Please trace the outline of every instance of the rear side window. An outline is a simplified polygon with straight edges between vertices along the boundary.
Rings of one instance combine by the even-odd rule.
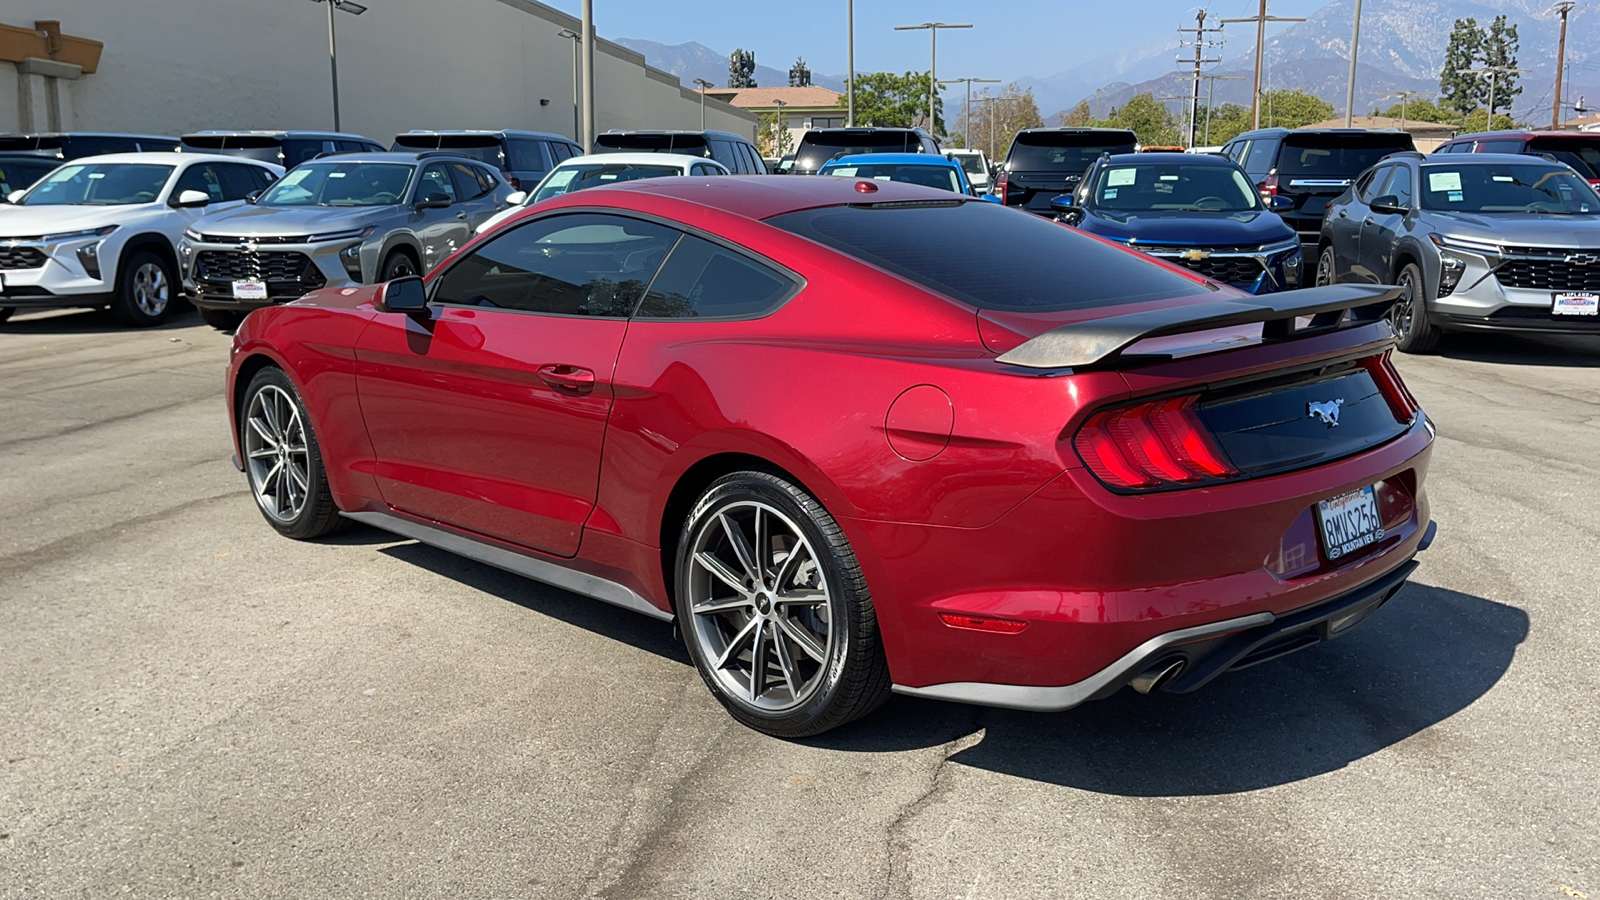
[[[1547,153],[1571,167],[1580,175],[1591,180],[1600,180],[1600,139],[1574,136],[1563,137],[1535,138],[1527,144],[1527,151],[1535,153]]]
[[[1274,156],[1278,146],[1273,140],[1255,140],[1248,144],[1248,152],[1244,154],[1244,160],[1241,164],[1248,174],[1258,177],[1263,177],[1271,171],[1275,162]]]
[[[458,197],[464,200],[472,200],[483,196],[493,190],[494,182],[487,177],[487,173],[476,166],[464,163],[451,163],[448,167],[454,181]]]
[[[553,163],[547,158],[546,149],[547,145],[543,142],[526,140],[513,139],[506,142],[509,168],[516,171],[547,171]],[[555,150],[553,145],[548,149]]]
[[[768,312],[789,296],[796,286],[787,276],[742,255],[700,238],[685,235],[679,242],[651,286],[636,315],[642,318],[719,318],[753,316]]]
[[[1385,156],[1396,152],[1413,150],[1414,146],[1408,136],[1368,135],[1364,136],[1342,135],[1335,137],[1308,136],[1298,137],[1292,135],[1285,140],[1277,162],[1278,175],[1317,178],[1350,178],[1375,164]]]
[[[713,139],[708,141],[712,158],[726,167],[731,171],[740,171],[747,168],[736,156],[734,145],[726,140]]]
[[[1499,153],[1520,154],[1523,149],[1523,141],[1511,139],[1509,140],[1494,140],[1481,142],[1480,152],[1491,153]]]
[[[1059,171],[1081,173],[1100,156],[1106,153],[1116,154],[1134,152],[1135,139],[1132,133],[1091,134],[1046,132],[1024,132],[1018,134],[1007,158],[1008,169],[1014,172]]]
[[[266,180],[261,177],[267,171],[256,166],[238,163],[232,164],[216,164],[213,168],[222,181],[223,199],[229,201],[242,199],[250,193],[268,186]]]
[[[1202,293],[1206,288],[1135,253],[1118,248],[1045,219],[983,201],[959,201],[891,207],[829,207],[786,214],[766,220],[770,224],[810,239],[979,309],[1044,312],[1110,307]],[[1004,266],[993,265],[996,259],[1007,260]]]
[[[324,152],[324,142],[320,140],[294,139],[287,139],[282,142],[281,150],[283,155],[281,164],[288,168],[292,168],[300,163],[314,158]]]

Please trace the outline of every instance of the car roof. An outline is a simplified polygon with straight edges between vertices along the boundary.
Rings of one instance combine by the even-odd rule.
[[[927,134],[926,130],[919,127],[859,126],[853,127],[814,128],[808,130],[806,134],[815,133],[828,133],[832,134],[841,133],[895,132],[908,132],[920,134]]]
[[[457,160],[477,163],[483,165],[483,161],[465,155],[451,153],[447,150],[420,150],[418,151],[359,151],[331,153],[303,161],[301,164],[312,162],[365,162],[414,163],[422,159],[436,159]]]
[[[1129,153],[1110,155],[1106,162],[1121,165],[1177,164],[1228,167],[1236,165],[1227,158],[1213,155],[1178,152],[1154,152]]]
[[[489,136],[552,140],[568,143],[575,143],[571,138],[558,134],[523,130],[505,129],[454,129],[446,130],[424,129],[413,129],[396,135],[395,141],[410,136],[438,135],[443,136]]]
[[[50,138],[73,137],[112,137],[166,140],[177,140],[177,136],[139,133],[87,131],[53,132],[22,132],[0,133],[0,137],[7,138]]]
[[[1536,154],[1496,153],[1458,153],[1442,155],[1429,155],[1417,160],[1421,165],[1486,165],[1497,164],[1542,165],[1553,168],[1569,168],[1565,163],[1545,158]]]
[[[560,168],[582,163],[627,164],[653,164],[657,165],[670,164],[685,166],[696,164],[712,163],[727,169],[715,160],[706,157],[675,153],[635,152],[607,152],[573,157],[563,161],[555,167]]]
[[[750,139],[730,132],[715,130],[674,129],[613,129],[596,136],[597,139],[609,135],[694,135],[715,136],[721,138],[730,138],[749,143]]]
[[[1494,131],[1478,132],[1458,135],[1449,142],[1496,137],[1532,139],[1546,137],[1578,137],[1596,140],[1600,140],[1600,133],[1571,130],[1541,130],[1519,129],[1505,129]]]
[[[1020,129],[1019,133],[1072,133],[1095,134],[1123,134],[1132,133],[1131,129],[1124,128],[1104,127],[1043,126],[1042,126]]]
[[[939,154],[895,152],[897,153],[881,153],[849,154],[832,159],[825,163],[824,167],[850,163],[860,164],[867,163],[883,163],[960,168],[959,164]]]
[[[207,129],[182,135],[183,141],[193,137],[216,137],[241,136],[287,138],[308,138],[312,137],[353,140],[361,140],[377,143],[371,139],[356,133],[310,130],[245,130],[223,129]]]
[[[805,209],[853,204],[934,201],[950,203],[987,202],[945,190],[901,183],[841,177],[755,175],[735,177],[642,179],[591,189],[572,195],[594,197],[602,192],[637,191],[689,202],[752,219],[759,220]],[[856,188],[858,184],[870,184],[874,189],[865,193]]]
[[[75,165],[97,163],[172,164],[177,165],[199,162],[241,163],[260,165],[270,165],[259,161],[240,157],[206,153],[163,151],[148,151],[146,152],[128,152],[87,156],[60,163],[64,165]]]

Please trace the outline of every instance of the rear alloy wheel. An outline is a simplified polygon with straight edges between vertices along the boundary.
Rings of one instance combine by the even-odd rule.
[[[785,479],[765,472],[745,471],[724,476],[707,489],[688,516],[679,543],[676,571],[678,621],[692,656],[707,686],[735,719],[756,730],[778,737],[797,738],[819,734],[873,711],[888,698],[890,682],[871,599],[861,569],[839,525],[814,497]]]
[[[125,264],[111,308],[112,315],[122,324],[137,327],[151,327],[166,320],[176,298],[175,284],[170,266],[160,255],[150,251],[137,251]]]
[[[379,282],[387,282],[402,277],[415,275],[419,274],[417,265],[406,252],[399,251],[393,251],[386,258],[380,271]]]
[[[223,309],[203,308],[199,309],[200,317],[205,324],[225,333],[233,333],[239,326],[245,317],[245,313]]]
[[[1335,255],[1332,245],[1323,247],[1319,254],[1317,266],[1314,278],[1314,286],[1319,287],[1328,286],[1335,283]]]
[[[301,540],[319,537],[340,529],[344,523],[332,499],[315,435],[295,388],[283,371],[272,366],[259,370],[247,388],[239,419],[240,441],[244,465],[253,496],[269,524],[285,536]]]
[[[1441,333],[1438,327],[1429,321],[1427,312],[1426,291],[1421,271],[1415,263],[1406,263],[1397,276],[1395,282],[1402,292],[1401,296],[1389,310],[1389,320],[1396,334],[1398,347],[1402,352],[1418,354],[1431,353],[1436,349],[1441,338]]]

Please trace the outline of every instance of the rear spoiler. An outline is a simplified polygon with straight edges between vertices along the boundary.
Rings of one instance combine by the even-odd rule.
[[[1303,289],[1237,299],[1212,301],[1074,323],[1050,330],[997,357],[1001,363],[1031,368],[1085,368],[1104,364],[1142,339],[1262,323],[1262,341],[1284,340],[1299,335],[1371,323],[1380,320],[1402,293],[1399,287],[1344,284]],[[1297,330],[1297,318],[1312,317],[1308,326]]]

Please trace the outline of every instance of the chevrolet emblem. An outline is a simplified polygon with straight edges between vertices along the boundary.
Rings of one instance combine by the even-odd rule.
[[[1179,258],[1189,261],[1198,261],[1208,259],[1212,254],[1208,251],[1196,249],[1192,249],[1179,254]]]

